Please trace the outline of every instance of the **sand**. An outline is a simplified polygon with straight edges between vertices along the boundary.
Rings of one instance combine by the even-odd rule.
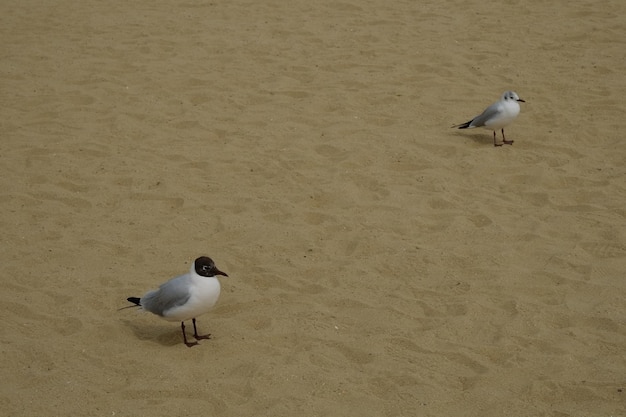
[[[39,2],[30,0],[0,4],[1,78],[2,328],[0,414],[8,416],[524,416],[594,417],[626,416],[626,146],[623,123],[626,105],[626,3],[622,1],[341,1],[72,1]],[[214,335],[190,350],[182,344],[179,325],[135,310],[117,310],[170,277],[185,272],[198,255],[210,255],[227,274],[218,307],[198,320],[200,331]],[[515,145],[493,148],[491,131],[449,129],[479,113],[509,88],[526,100],[519,118],[505,130]]]

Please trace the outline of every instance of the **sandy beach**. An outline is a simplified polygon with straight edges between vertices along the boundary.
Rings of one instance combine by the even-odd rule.
[[[622,1],[385,1],[381,0],[222,2],[24,0],[0,5],[0,66],[2,250],[1,416],[240,416],[626,417],[626,142],[626,3]],[[199,331],[214,335],[191,349],[183,345],[179,325],[126,307],[128,296],[136,296],[185,271],[199,255],[209,255],[226,274],[218,306],[198,319]],[[450,129],[480,113],[506,90],[515,90],[525,101],[518,119],[504,130],[514,145],[494,148],[491,131]]]

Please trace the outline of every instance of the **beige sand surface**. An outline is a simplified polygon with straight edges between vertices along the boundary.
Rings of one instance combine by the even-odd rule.
[[[24,1],[0,4],[0,60],[2,255],[0,415],[7,416],[526,416],[593,417],[626,416],[626,140],[626,1],[609,1],[291,1]],[[201,253],[211,256],[228,274],[218,308],[199,319],[200,330],[215,337],[189,350],[182,344],[178,325],[124,308],[126,297],[138,295],[186,269]],[[460,131],[448,128],[473,116],[510,88],[528,101],[506,134],[516,144],[494,149],[489,130]]]

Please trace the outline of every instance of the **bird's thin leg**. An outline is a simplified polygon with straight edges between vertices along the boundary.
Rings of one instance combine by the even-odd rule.
[[[511,145],[515,142],[513,140],[509,141],[506,140],[504,133],[504,129],[502,129],[501,132],[502,132],[503,140],[503,144],[506,144]]]
[[[496,147],[501,146],[504,144],[497,143],[496,140],[496,132],[494,129],[493,133],[494,137],[494,146]]]
[[[198,335],[197,329],[196,326],[196,319],[194,318],[193,317],[192,321],[194,328],[194,337],[197,339],[209,339],[211,338],[211,334],[203,335]]]
[[[195,342],[191,343],[187,341],[185,330],[185,328],[184,321],[181,321],[181,327],[185,345],[189,347],[191,347],[196,345],[199,343]],[[194,324],[194,329],[195,327],[195,322]]]

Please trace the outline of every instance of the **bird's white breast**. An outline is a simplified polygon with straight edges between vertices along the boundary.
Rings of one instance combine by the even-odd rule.
[[[502,129],[513,121],[519,115],[520,111],[520,107],[518,101],[508,100],[502,103],[497,116],[491,119],[486,122],[484,127],[489,129],[494,130]]]
[[[164,312],[163,317],[172,321],[182,321],[191,319],[206,313],[217,303],[221,289],[220,284],[218,279],[214,277],[202,277],[195,275],[189,288],[190,297],[184,305],[172,308]]]

